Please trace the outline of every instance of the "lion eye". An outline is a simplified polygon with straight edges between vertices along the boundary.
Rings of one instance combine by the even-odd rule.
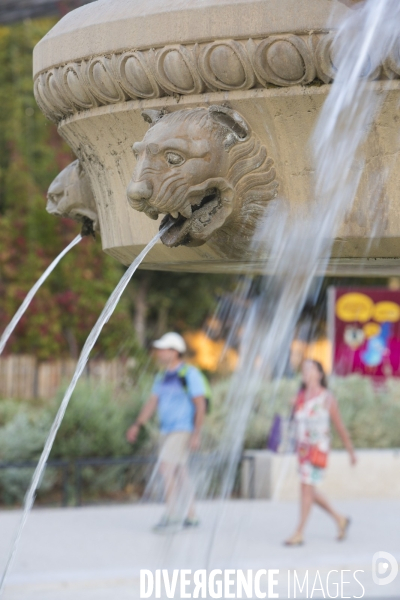
[[[179,154],[172,152],[166,152],[166,157],[168,164],[173,165],[179,165],[183,163],[184,162],[184,158]]]

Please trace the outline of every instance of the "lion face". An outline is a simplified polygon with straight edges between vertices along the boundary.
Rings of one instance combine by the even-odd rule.
[[[235,140],[234,134],[220,124],[212,111],[205,109],[195,109],[191,111],[181,111],[154,119],[154,123],[142,141],[134,144],[133,150],[137,160],[137,165],[127,191],[130,205],[137,210],[144,211],[150,218],[157,219],[160,213],[167,215],[162,224],[170,223],[170,229],[163,235],[162,240],[167,246],[188,245],[201,245],[219,228],[226,222],[233,210],[234,191],[226,178],[230,165],[229,154],[223,145]],[[243,128],[242,136],[247,138],[247,132]]]
[[[51,214],[61,217],[68,218],[84,223],[91,222],[94,231],[99,231],[99,222],[96,204],[93,195],[88,177],[82,168],[79,160],[75,160],[62,171],[57,176],[51,184],[48,190],[46,210]]]
[[[160,240],[168,246],[199,246],[209,240],[215,241],[219,236],[232,238],[230,228],[237,233],[243,222],[247,228],[255,215],[254,207],[246,210],[251,190],[253,202],[263,206],[271,196],[270,189],[264,188],[264,199],[260,204],[257,194],[262,183],[269,184],[276,173],[270,169],[272,161],[266,159],[266,150],[251,134],[249,126],[237,112],[221,106],[178,111],[165,115],[157,111],[148,111],[142,114],[152,124],[142,141],[134,144],[133,149],[137,162],[127,193],[129,203],[135,209],[143,212],[152,219],[157,219],[160,214],[165,214],[160,226],[170,225]],[[250,182],[246,177],[251,172],[257,174]]]

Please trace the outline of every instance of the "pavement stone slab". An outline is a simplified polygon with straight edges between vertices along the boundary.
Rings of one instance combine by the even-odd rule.
[[[335,527],[328,517],[317,508],[313,509],[304,546],[293,548],[286,548],[281,542],[294,530],[298,511],[297,503],[247,500],[234,500],[222,504],[216,501],[200,503],[199,508],[200,526],[198,530],[181,532],[174,535],[156,535],[151,529],[163,513],[163,507],[155,504],[35,509],[30,516],[6,585],[4,600],[135,600],[140,598],[139,585],[140,569],[192,569],[279,569],[277,592],[280,598],[288,598],[287,571],[296,572],[301,582],[308,569],[310,581],[314,581],[317,570],[323,583],[331,570],[350,570],[350,579],[356,569],[364,571],[359,577],[365,589],[364,597],[369,599],[400,598],[400,573],[393,583],[385,586],[376,585],[372,580],[372,556],[379,551],[390,552],[400,563],[400,502],[392,500],[337,501],[336,507],[353,519],[348,539],[340,544],[335,539]],[[0,568],[4,565],[20,516],[20,511],[0,511]],[[353,581],[344,587],[343,597],[361,596],[362,588]],[[313,598],[323,598],[323,592],[314,591]]]

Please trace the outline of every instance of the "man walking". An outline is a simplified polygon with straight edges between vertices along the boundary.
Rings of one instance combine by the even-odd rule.
[[[134,443],[142,426],[158,411],[162,441],[158,463],[164,482],[167,512],[155,528],[158,532],[181,526],[193,527],[198,525],[194,504],[194,491],[188,473],[187,464],[190,452],[198,450],[200,446],[200,435],[206,409],[206,398],[207,392],[204,378],[198,369],[183,362],[183,356],[186,351],[186,345],[183,337],[174,332],[169,332],[153,343],[157,360],[162,369],[155,379],[149,400],[143,407],[136,421],[127,432],[127,441]]]

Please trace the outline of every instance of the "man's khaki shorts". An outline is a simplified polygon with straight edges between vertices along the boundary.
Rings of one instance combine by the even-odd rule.
[[[161,437],[161,444],[159,456],[159,461],[173,465],[184,465],[187,463],[189,456],[189,443],[192,432],[182,431],[166,434]]]

